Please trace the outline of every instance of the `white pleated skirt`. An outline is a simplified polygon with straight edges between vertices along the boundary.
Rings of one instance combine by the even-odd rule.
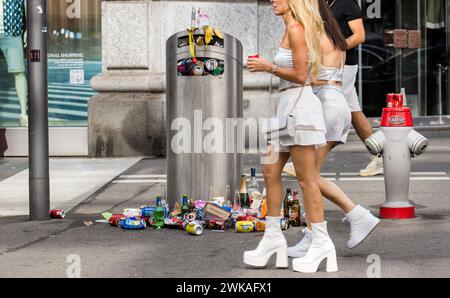
[[[327,132],[326,133],[326,138],[327,142],[336,142],[344,144],[346,143],[349,132],[351,128],[351,111],[345,98],[341,87],[330,85],[324,85],[326,86],[314,87],[313,91],[317,96],[322,104],[324,114],[324,118]]]
[[[295,120],[295,136],[283,136],[276,140],[272,140],[271,143],[278,152],[289,152],[289,147],[296,146],[309,146],[313,145],[317,147],[322,146],[326,144],[326,128],[321,100],[315,95],[311,86],[304,86],[302,91],[302,87],[295,88],[291,88],[281,92],[277,106],[276,113],[277,117],[285,115],[289,115],[292,110]],[[293,107],[301,91],[303,93],[294,108]]]

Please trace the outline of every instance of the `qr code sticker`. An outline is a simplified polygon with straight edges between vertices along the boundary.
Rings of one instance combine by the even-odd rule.
[[[73,70],[70,70],[70,84],[84,84],[84,70],[82,69],[77,69]]]

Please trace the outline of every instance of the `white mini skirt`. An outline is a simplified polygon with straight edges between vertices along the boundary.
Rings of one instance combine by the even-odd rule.
[[[283,136],[278,139],[271,142],[272,144],[278,152],[289,152],[289,147],[294,146],[309,146],[313,145],[317,147],[322,146],[326,144],[326,128],[321,100],[313,93],[311,86],[304,86],[306,87],[291,88],[280,92],[279,100],[277,105],[276,114],[277,117],[289,115],[292,110],[295,118],[295,136]],[[303,92],[294,109],[293,107],[300,93]]]
[[[331,85],[314,87],[313,91],[318,97],[322,104],[326,129],[326,142],[336,142],[344,144],[346,143],[349,132],[351,128],[351,112],[343,93],[342,89],[340,87]]]

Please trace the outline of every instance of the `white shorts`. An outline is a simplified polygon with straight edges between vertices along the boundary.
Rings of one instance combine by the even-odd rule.
[[[274,145],[276,152],[289,152],[289,147],[294,146],[308,146],[313,145],[317,147],[322,146],[326,144],[326,128],[323,114],[323,110],[321,102],[313,92],[311,86],[303,86],[303,92],[294,109],[292,108],[301,92],[302,87],[288,89],[280,93],[279,103],[278,101],[276,116],[289,115],[292,110],[295,117],[296,128],[294,137],[284,136],[270,142]]]
[[[355,86],[358,69],[358,65],[345,65],[344,69],[343,82],[343,92],[346,99],[351,112],[361,112],[362,110],[359,101]]]
[[[326,138],[327,142],[337,142],[345,144],[351,127],[351,113],[341,88],[337,86],[327,85],[313,88],[314,92],[320,100],[322,104],[326,129]]]

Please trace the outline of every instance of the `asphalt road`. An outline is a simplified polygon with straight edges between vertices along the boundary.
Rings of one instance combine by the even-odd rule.
[[[26,217],[0,218],[0,277],[64,277],[73,273],[74,264],[80,260],[80,277],[300,277],[366,277],[378,266],[381,277],[450,277],[450,201],[447,196],[450,191],[450,141],[443,139],[433,139],[429,151],[412,162],[411,198],[417,205],[417,218],[410,220],[383,220],[379,227],[357,248],[350,250],[345,247],[350,227],[340,221],[343,215],[335,206],[326,203],[326,215],[330,234],[337,248],[339,273],[325,273],[323,269],[316,274],[300,274],[288,269],[274,269],[274,258],[266,269],[247,268],[242,262],[242,251],[255,248],[263,233],[238,234],[230,230],[220,233],[205,231],[203,235],[196,237],[179,230],[155,230],[151,228],[140,231],[128,231],[95,222],[103,211],[121,212],[123,208],[152,204],[165,180],[165,159],[145,159],[125,172],[102,192],[72,210],[64,220],[53,220],[46,222],[29,222]],[[339,148],[331,154],[323,171],[329,179],[334,179],[352,199],[377,214],[379,205],[384,202],[384,187],[383,176],[362,179],[354,174],[366,165],[369,157],[360,143],[354,142]],[[293,244],[301,238],[301,228],[292,228],[284,232],[289,244]],[[245,171],[258,164],[257,156],[245,156]],[[298,188],[295,181],[285,177],[286,187]]]

